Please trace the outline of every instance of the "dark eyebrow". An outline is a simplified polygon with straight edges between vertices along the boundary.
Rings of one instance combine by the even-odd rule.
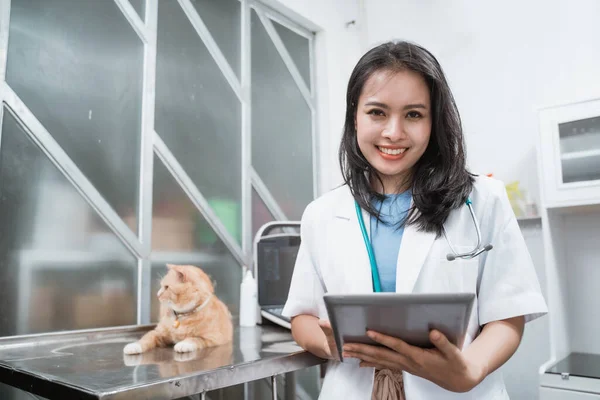
[[[387,105],[383,103],[373,101],[365,104],[365,106],[372,106],[379,107],[385,109],[391,108]],[[405,110],[418,108],[416,109],[427,109],[427,107],[423,104],[411,104],[407,105],[403,108]]]
[[[390,107],[383,103],[373,101],[365,104],[365,106],[373,106],[382,108],[386,109],[390,109],[388,108]]]
[[[409,104],[404,107],[404,110],[416,108],[423,109],[427,109],[427,107],[423,104]]]

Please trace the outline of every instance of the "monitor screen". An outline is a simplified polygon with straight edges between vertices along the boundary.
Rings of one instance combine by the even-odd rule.
[[[262,238],[257,245],[257,272],[258,298],[260,306],[283,306],[287,299],[294,267],[300,243],[300,237],[297,235],[277,235],[277,236]]]

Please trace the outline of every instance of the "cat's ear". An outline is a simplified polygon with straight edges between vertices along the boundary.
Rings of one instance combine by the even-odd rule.
[[[182,266],[171,264],[167,264],[167,268],[176,272],[178,280],[182,282],[185,282],[186,280],[186,275],[184,269],[180,267]]]

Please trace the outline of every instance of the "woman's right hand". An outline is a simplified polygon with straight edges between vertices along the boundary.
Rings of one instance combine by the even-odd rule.
[[[330,323],[328,320],[319,319],[318,323],[320,327],[325,335],[326,339],[323,345],[323,349],[326,354],[328,359],[330,359],[339,361],[340,359],[333,333]]]

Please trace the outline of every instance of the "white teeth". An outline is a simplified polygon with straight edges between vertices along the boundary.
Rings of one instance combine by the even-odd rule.
[[[386,154],[393,155],[397,155],[401,154],[406,151],[406,148],[394,149],[379,147],[377,148],[382,152]]]

